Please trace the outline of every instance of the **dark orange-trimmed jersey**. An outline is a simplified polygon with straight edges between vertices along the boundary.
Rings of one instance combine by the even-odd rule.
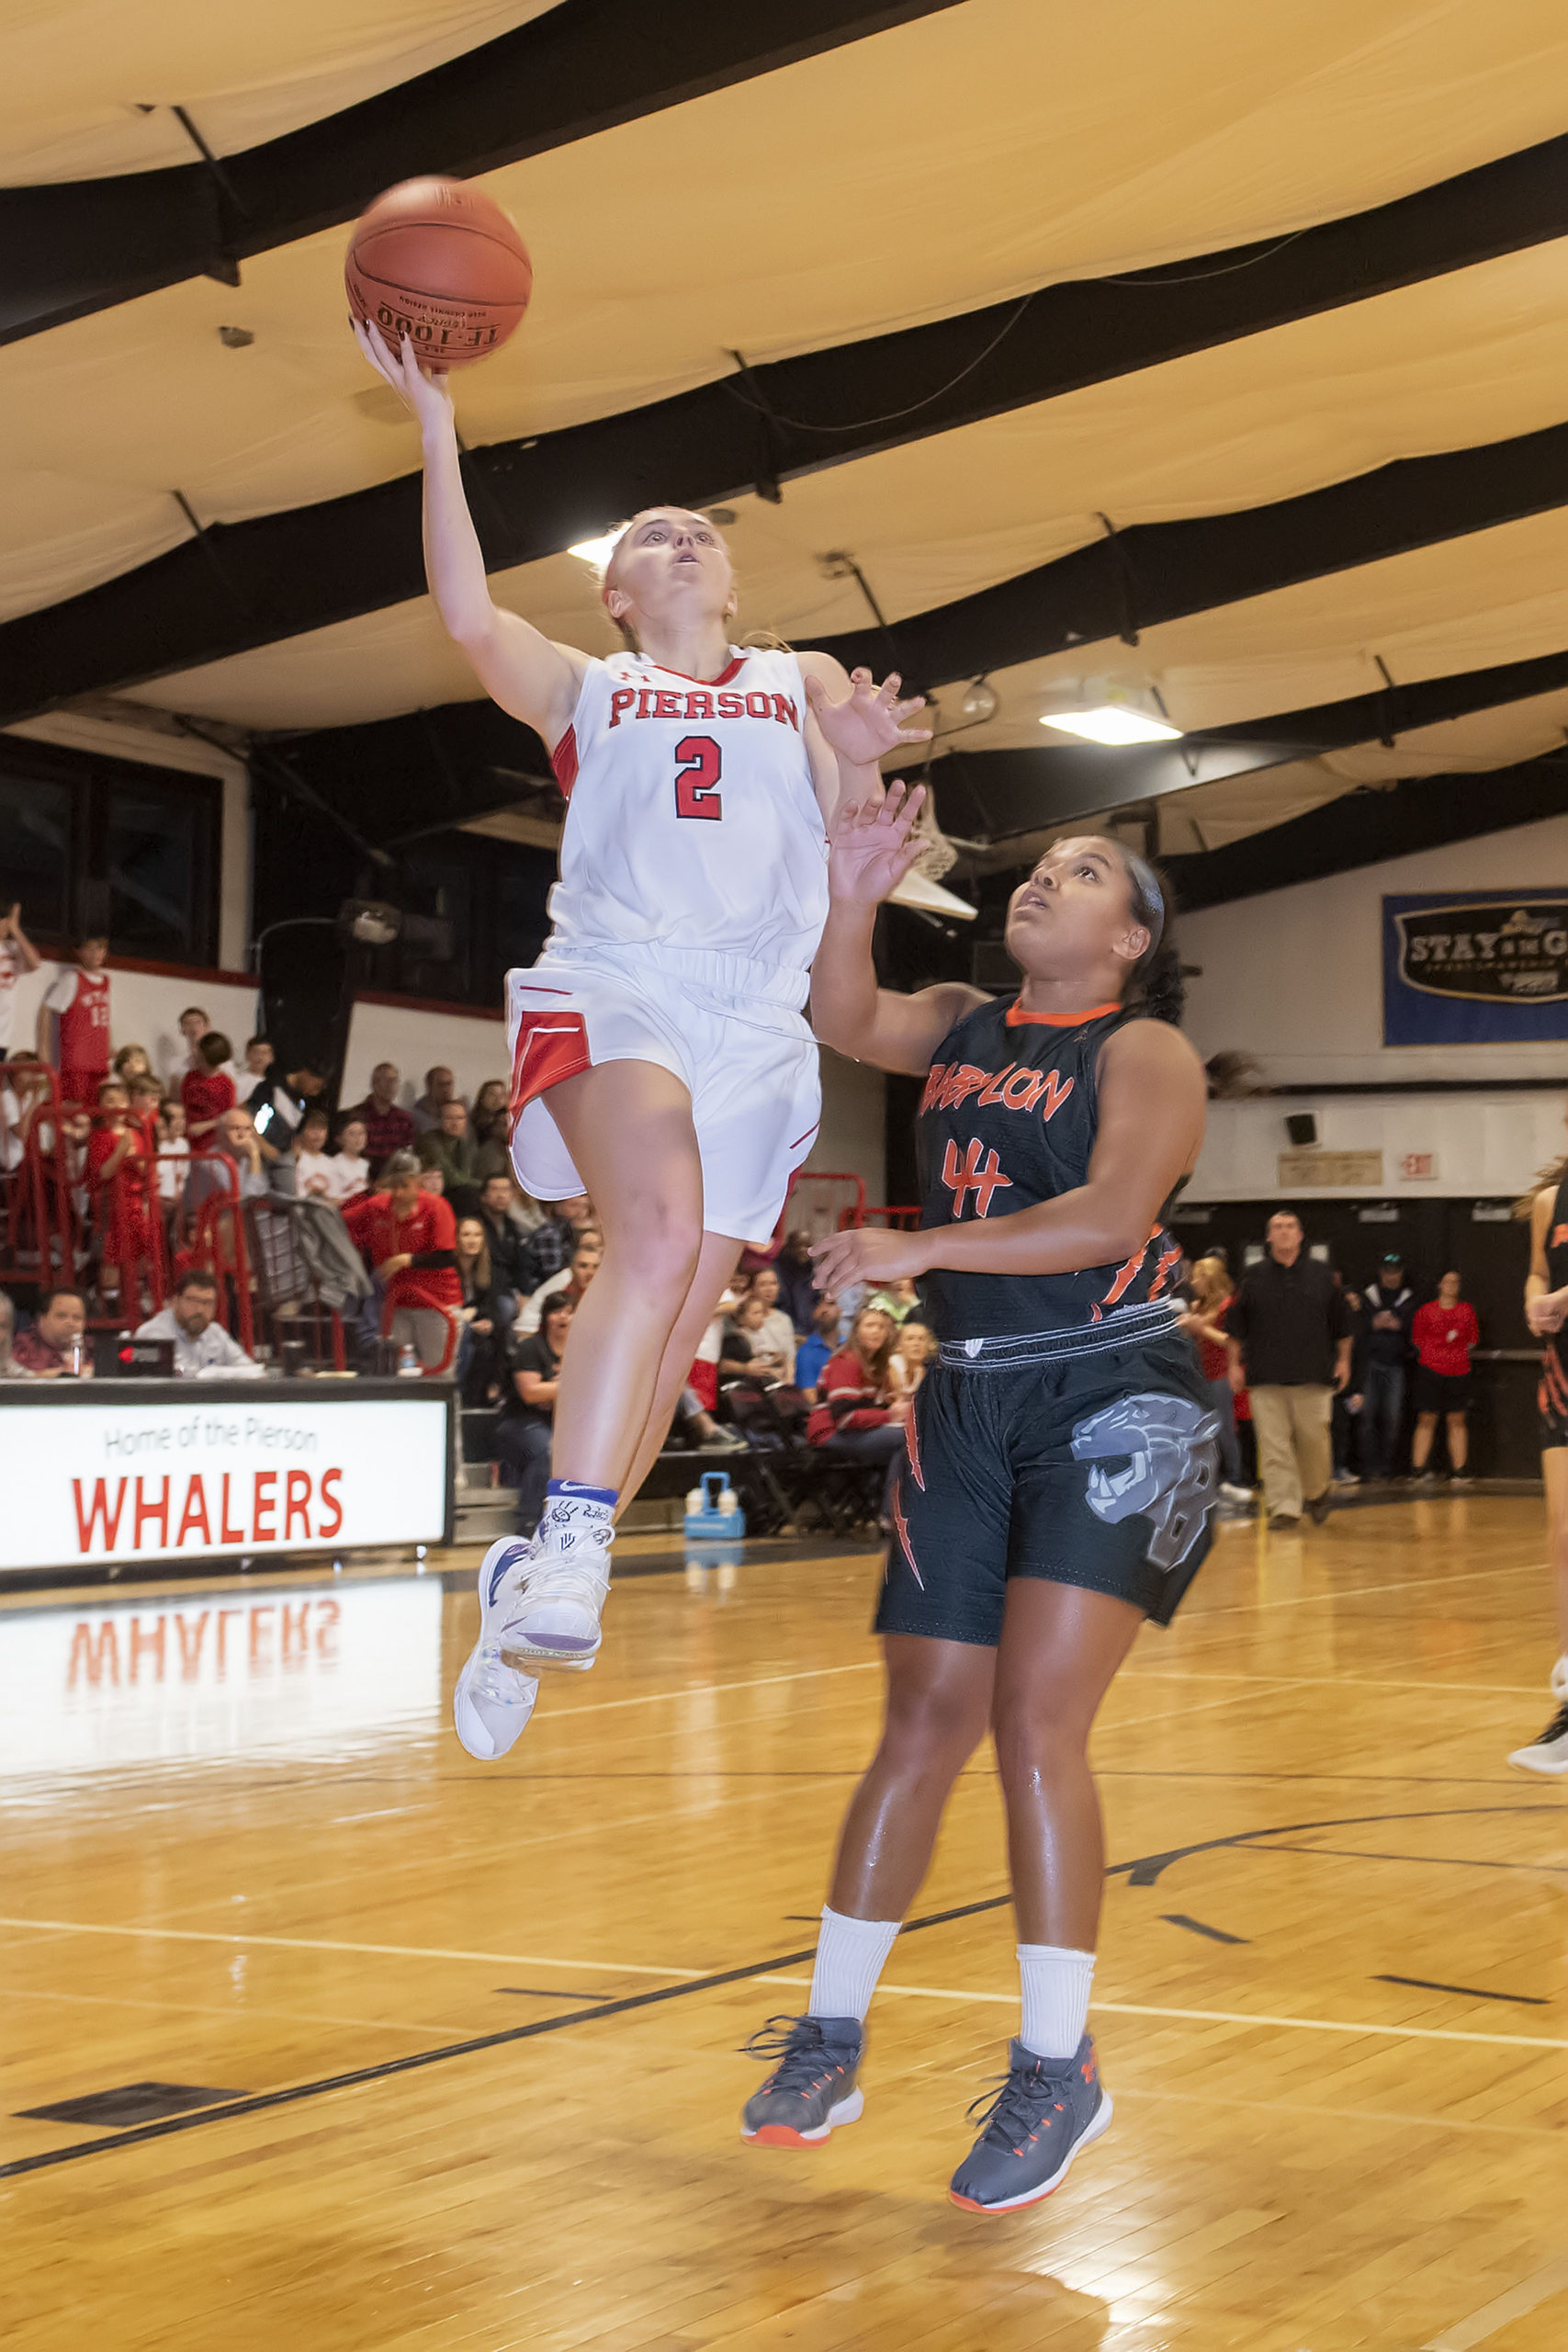
[[[1106,1039],[1133,1014],[1119,1005],[1103,1006],[1068,1021],[1020,1012],[1016,999],[993,1001],[964,1016],[945,1037],[930,1071],[916,1123],[922,1203],[921,1227],[1008,1216],[1084,1185],[1097,1131],[1097,1065]],[[993,1273],[934,1270],[924,1279],[941,1338],[953,1340],[1043,1332],[1094,1323],[1121,1309],[1168,1296],[1181,1250],[1158,1225],[1126,1262],[1055,1274]]]

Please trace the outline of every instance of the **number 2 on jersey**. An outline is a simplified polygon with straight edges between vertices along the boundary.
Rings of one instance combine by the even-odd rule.
[[[678,770],[675,782],[676,814],[682,819],[722,819],[722,797],[716,788],[721,774],[721,746],[711,737],[693,735],[682,739],[675,750]]]

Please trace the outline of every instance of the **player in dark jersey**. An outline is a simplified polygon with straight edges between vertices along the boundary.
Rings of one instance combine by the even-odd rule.
[[[1550,1557],[1553,1574],[1561,1649],[1550,1680],[1557,1712],[1537,1741],[1510,1754],[1508,1760],[1517,1767],[1545,1775],[1568,1775],[1568,1158],[1542,1172],[1529,1206],[1532,1252],[1525,1289],[1526,1315],[1530,1329],[1545,1342],[1539,1394],[1543,1477],[1547,1495]]]
[[[880,808],[846,809],[830,829],[830,912],[812,975],[817,1035],[844,1055],[927,1079],[918,1126],[923,1206],[919,1231],[839,1234],[817,1249],[820,1283],[923,1277],[942,1344],[911,1410],[876,1627],[884,1637],[888,1688],[882,1743],[845,1820],[806,2018],[776,2020],[751,2046],[778,2063],[742,2119],[748,2139],[799,2144],[858,2116],[864,2018],[877,1975],[926,1871],[950,1787],[987,1729],[993,1735],[1007,1812],[1023,2009],[1006,2081],[949,2193],[970,2210],[1000,2211],[1045,2196],[1111,2116],[1085,2027],[1104,1867],[1101,1821],[1086,1745],[1096,1712],[1145,1616],[1167,1623],[1206,1551],[1218,1471],[1218,1418],[1170,1295],[1179,1253],[1160,1222],[1168,1198],[1194,1164],[1204,1127],[1206,1080],[1197,1056],[1174,1027],[1181,985],[1159,878],[1117,841],[1088,835],[1056,842],[1010,900],[1005,941],[1023,982],[1010,1001],[950,984],[908,998],[878,990],[871,954],[875,908],[910,865],[909,829],[922,796],[893,787]]]

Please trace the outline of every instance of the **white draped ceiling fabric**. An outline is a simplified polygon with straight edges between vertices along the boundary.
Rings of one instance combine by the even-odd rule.
[[[567,143],[485,176],[524,231],[536,266],[534,309],[509,349],[455,379],[460,431],[473,447],[619,414],[758,363],[829,348],[1015,299],[1058,281],[1122,277],[1310,229],[1413,194],[1568,131],[1568,16],[1558,0],[1322,0],[1288,9],[1241,0],[969,0]],[[1348,481],[1386,464],[1507,440],[1568,421],[1568,240],[1542,243],[788,481],[780,504],[743,490],[728,500],[746,620],[804,642],[866,624],[861,589],[824,556],[847,550],[893,621],[971,595],[1129,526],[1238,513]],[[204,526],[309,506],[412,473],[419,457],[412,427],[366,370],[344,326],[340,227],[246,258],[239,288],[196,277],[0,347],[0,621],[36,612],[148,563]],[[219,158],[333,115],[548,12],[446,0],[20,0],[0,25],[0,186],[46,185],[190,163],[190,122]],[[964,750],[1040,748],[1043,695],[1089,676],[1159,690],[1178,724],[1197,730],[1377,691],[1386,672],[1399,685],[1568,650],[1568,508],[1465,534],[1145,628],[1136,647],[1113,641],[995,672],[996,718],[964,734]],[[387,717],[472,695],[475,683],[423,599],[275,641],[128,689],[151,706],[251,729],[310,729]],[[1568,704],[1560,692],[1177,796],[1160,805],[1165,847],[1215,846],[1371,782],[1512,764],[1562,741]],[[608,643],[591,573],[564,550],[495,576],[497,595],[550,633],[596,649]]]

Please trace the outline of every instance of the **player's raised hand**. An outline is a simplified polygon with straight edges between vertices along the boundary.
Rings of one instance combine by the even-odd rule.
[[[872,905],[887,897],[911,867],[921,845],[913,833],[914,823],[927,795],[923,785],[908,791],[901,780],[895,780],[880,802],[843,803],[836,811],[828,833],[829,894],[835,899]]]
[[[350,319],[355,337],[367,361],[404,402],[419,423],[423,431],[454,424],[454,410],[446,374],[423,368],[409,336],[403,336],[400,353],[393,355],[380,334],[357,319]]]
[[[805,691],[824,737],[835,753],[851,764],[870,765],[902,744],[930,741],[930,729],[908,729],[903,722],[924,706],[924,696],[899,699],[900,676],[891,673],[879,688],[869,671],[862,667],[850,673],[850,694],[845,699],[834,701],[824,680],[812,673],[805,676]]]

